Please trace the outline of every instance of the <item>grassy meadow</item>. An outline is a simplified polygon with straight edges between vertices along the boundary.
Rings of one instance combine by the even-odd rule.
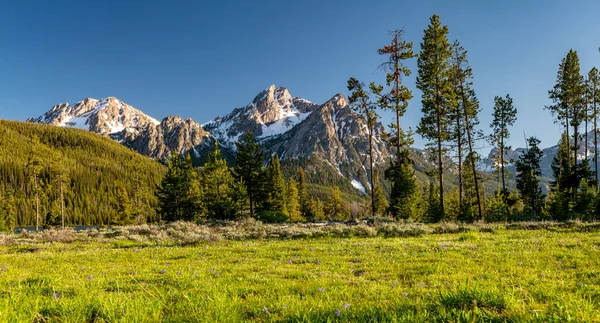
[[[356,226],[337,225],[320,227],[303,225],[279,226],[249,223],[215,227],[177,223],[166,226],[141,226],[80,232],[68,231],[51,231],[0,236],[0,322],[229,322],[253,321],[264,322],[352,322],[375,321],[398,322],[567,322],[600,322],[600,236],[597,225],[544,223],[460,226],[452,223],[433,226],[409,224],[360,225]]]

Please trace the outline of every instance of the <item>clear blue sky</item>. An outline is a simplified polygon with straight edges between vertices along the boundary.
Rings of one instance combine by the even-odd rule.
[[[436,12],[449,27],[451,40],[458,39],[468,51],[475,76],[475,87],[483,108],[482,125],[487,132],[495,95],[511,94],[519,111],[511,142],[515,146],[523,146],[523,132],[540,137],[543,147],[555,144],[559,137],[558,129],[543,106],[548,104],[547,91],[553,86],[559,62],[571,48],[578,50],[583,70],[587,72],[593,66],[600,66],[600,2],[595,0],[563,1],[398,1],[178,1],[3,1],[0,5],[0,58],[0,117],[19,120],[41,115],[55,104],[65,102],[73,103],[87,97],[115,96],[159,119],[171,114],[195,119],[202,123],[250,102],[258,92],[272,84],[288,87],[293,95],[322,103],[339,92],[346,93],[346,81],[352,75],[364,81],[383,81],[383,73],[374,72],[383,59],[376,54],[376,49],[388,41],[388,30],[404,27],[417,50],[430,16]],[[414,75],[407,80],[416,97],[410,105],[404,124],[415,126],[420,118],[420,93],[415,89],[416,61],[412,61]]]

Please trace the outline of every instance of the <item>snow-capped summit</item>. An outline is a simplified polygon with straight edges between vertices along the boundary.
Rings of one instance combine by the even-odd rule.
[[[33,119],[31,118],[26,121],[51,124],[57,126],[78,128],[102,134],[111,134],[118,133],[128,128],[142,128],[148,125],[159,125],[159,121],[149,116],[118,99],[114,97],[109,97],[98,100],[91,98],[87,98],[72,105],[68,103],[63,103],[55,106],[48,112],[39,118]]]
[[[264,138],[277,136],[282,134],[289,130],[304,120],[310,113],[316,109],[319,105],[298,97],[293,97],[286,88],[282,87],[277,88],[274,84],[262,91],[256,96],[252,102],[244,107],[235,109],[229,114],[224,117],[217,117],[202,126],[208,131],[223,145],[233,148],[233,144],[238,140],[240,136],[251,130],[253,134],[259,138]]]

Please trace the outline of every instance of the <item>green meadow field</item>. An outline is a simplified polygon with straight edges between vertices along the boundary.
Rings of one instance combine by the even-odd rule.
[[[417,225],[378,227],[336,225],[326,228],[260,226],[256,223],[247,226],[215,228],[179,223],[170,226],[91,230],[87,232],[55,231],[2,236],[0,251],[0,322],[228,322],[254,321],[263,322],[567,322],[600,322],[600,236],[597,225],[574,224],[467,226],[445,224],[432,227]]]

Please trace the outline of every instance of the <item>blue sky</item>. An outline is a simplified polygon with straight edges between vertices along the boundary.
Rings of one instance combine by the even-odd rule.
[[[559,129],[543,106],[548,104],[547,91],[553,86],[559,61],[572,48],[578,51],[583,72],[600,65],[600,2],[595,0],[565,1],[354,1],[110,1],[3,1],[0,5],[0,58],[0,118],[21,120],[41,115],[55,104],[65,102],[74,103],[86,97],[97,98],[115,96],[157,118],[173,115],[192,118],[202,123],[250,102],[258,92],[272,84],[289,88],[291,94],[322,103],[339,92],[346,93],[346,80],[353,76],[365,81],[383,82],[385,76],[375,68],[383,61],[375,51],[389,40],[388,31],[403,27],[417,50],[430,16],[436,12],[449,27],[451,40],[458,39],[469,52],[469,58],[475,74],[475,88],[482,106],[481,125],[487,132],[495,95],[511,95],[518,110],[518,120],[513,129],[511,142],[515,147],[524,145],[523,133],[539,137],[544,147],[554,145],[559,137]],[[404,125],[417,126],[420,116],[420,93],[415,89],[416,60],[410,63],[414,74],[406,81],[416,94],[403,121]],[[425,143],[417,137],[417,146]]]

